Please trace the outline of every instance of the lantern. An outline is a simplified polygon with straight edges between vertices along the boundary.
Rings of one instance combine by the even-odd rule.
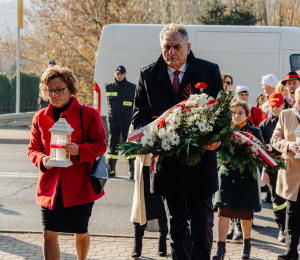
[[[60,118],[49,130],[51,133],[51,141],[50,148],[51,146],[50,155],[50,160],[47,165],[48,166],[61,167],[68,167],[72,165],[74,165],[73,164],[70,159],[70,155],[67,155],[66,152],[65,148],[67,143],[72,141],[71,140],[71,135],[74,130],[68,123],[65,119],[66,118]]]
[[[297,159],[299,159],[300,157],[300,148],[299,150],[300,144],[300,124],[294,132],[296,137],[296,142],[298,146],[298,150],[294,158]]]

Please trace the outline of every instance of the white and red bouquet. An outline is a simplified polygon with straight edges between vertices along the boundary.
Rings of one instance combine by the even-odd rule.
[[[188,94],[187,99],[176,105],[168,110],[162,115],[150,124],[134,131],[128,137],[128,141],[120,145],[118,150],[127,156],[138,154],[152,154],[157,163],[158,171],[160,168],[160,164],[164,157],[174,156],[183,164],[190,165],[195,165],[201,161],[206,149],[206,147],[217,141],[229,141],[233,134],[234,128],[231,123],[231,117],[230,104],[234,97],[234,92],[227,94],[224,90],[220,91],[220,96],[217,100],[202,92],[207,86],[204,82],[196,84],[196,88],[200,89],[202,94],[193,94],[190,85],[185,89]]]

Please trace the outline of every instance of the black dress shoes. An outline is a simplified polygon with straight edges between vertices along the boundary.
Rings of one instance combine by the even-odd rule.
[[[216,254],[213,256],[213,260],[224,260],[226,253],[226,242],[218,242],[217,244],[218,246]]]
[[[244,259],[249,259],[250,257],[251,248],[250,239],[244,239],[243,248],[243,250],[241,254],[241,258]]]
[[[136,237],[134,243],[133,251],[132,252],[131,257],[135,258],[135,259],[140,257],[141,256],[142,248],[142,237]]]
[[[167,251],[166,238],[168,232],[167,231],[163,231],[161,232],[160,233],[160,234],[158,246],[158,255],[161,256],[166,256]]]
[[[287,250],[285,254],[283,255],[279,255],[277,259],[280,260],[298,260],[299,256],[297,251],[297,247],[296,250]]]

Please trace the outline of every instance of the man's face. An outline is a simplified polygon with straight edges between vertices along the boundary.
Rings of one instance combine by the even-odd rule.
[[[185,63],[187,59],[187,55],[189,54],[191,46],[191,44],[186,41],[182,36],[183,35],[179,32],[174,35],[166,35],[162,41],[161,46],[163,58],[166,63],[171,67],[177,70]]]
[[[279,117],[280,114],[284,107],[284,104],[280,105],[282,106],[270,106],[271,112],[273,115],[273,116],[278,117]]]
[[[238,96],[238,99],[241,101],[246,102],[244,103],[248,104],[249,98],[249,93],[247,92],[242,92],[244,93],[240,93]]]
[[[286,83],[286,85],[290,94],[294,94],[296,90],[300,85],[300,81],[297,79],[293,80],[288,80]]]
[[[273,93],[274,93],[275,89],[270,86],[266,85],[262,85],[262,89],[264,90],[264,94],[268,94],[269,95]]]
[[[127,72],[126,72],[123,74],[119,72],[115,72],[115,77],[117,80],[118,81],[123,81],[126,76]]]

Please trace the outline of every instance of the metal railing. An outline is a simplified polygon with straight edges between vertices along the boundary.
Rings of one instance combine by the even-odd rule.
[[[32,124],[32,119],[36,112],[36,111],[32,112],[16,113],[8,114],[4,114],[0,115],[0,127],[11,126],[27,126]]]
[[[5,101],[0,101],[0,114],[2,114],[15,113],[16,109],[16,107],[15,102]],[[22,103],[21,101],[20,112],[26,112],[37,111],[37,101],[23,101]]]

